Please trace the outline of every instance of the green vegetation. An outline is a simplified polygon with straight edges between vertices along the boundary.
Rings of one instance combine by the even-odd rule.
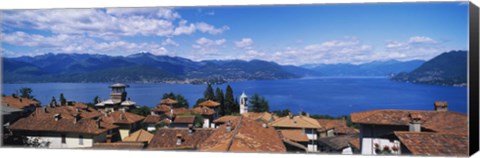
[[[130,112],[138,115],[145,116],[149,115],[151,110],[148,106],[141,106],[138,108],[132,109]]]
[[[189,104],[187,100],[182,95],[173,93],[174,92],[169,92],[171,93],[167,93],[163,94],[162,99],[166,99],[169,98],[177,101],[177,103],[172,105],[174,109],[175,108],[189,108]]]
[[[225,115],[229,115],[233,113],[234,111],[235,113],[235,102],[233,92],[233,90],[229,84],[226,89],[224,104],[225,104],[224,106],[225,108],[224,113]]]
[[[61,93],[59,98],[60,104],[61,105],[66,105],[67,102],[66,98],[65,98],[63,93]]]
[[[269,110],[269,104],[267,100],[264,97],[257,94],[254,94],[250,99],[249,101],[250,105],[250,111],[255,112],[268,112]]]
[[[24,87],[19,90],[20,92],[20,97],[31,99],[34,99],[34,96],[32,95],[31,94],[33,90],[32,89],[27,87]]]
[[[224,105],[225,107],[224,103],[225,101],[223,100],[225,100],[223,92],[223,90],[221,90],[221,89],[217,87],[216,90],[215,97],[215,101],[220,103],[220,105],[218,111],[219,109],[219,114],[220,116],[224,116],[225,114],[224,107],[225,109]]]
[[[282,110],[278,110],[272,111],[272,113],[280,117],[284,117],[290,115],[288,114],[292,112],[288,109],[284,109]]]

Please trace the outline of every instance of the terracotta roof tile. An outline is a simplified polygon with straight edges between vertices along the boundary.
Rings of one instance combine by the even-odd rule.
[[[149,143],[153,137],[154,135],[149,132],[142,129],[139,130],[131,134],[123,139],[124,142],[145,142]]]
[[[359,133],[358,129],[348,127],[346,124],[346,120],[342,119],[317,119],[317,120],[321,126],[325,129],[334,129],[336,133],[347,134],[354,134]]]
[[[144,123],[153,124],[159,123],[161,119],[160,116],[156,115],[147,115],[143,121]]]
[[[100,125],[101,126],[97,127],[97,121],[93,119],[87,118],[80,118],[76,122],[74,116],[70,115],[64,111],[61,111],[61,109],[66,109],[66,107],[58,107],[54,108],[46,108],[51,110],[47,112],[42,111],[45,109],[38,109],[28,117],[22,118],[17,121],[10,126],[10,130],[29,131],[37,131],[60,132],[85,133],[86,134],[96,134],[103,133],[111,129],[118,128],[118,126],[113,125],[102,120],[99,121]],[[54,117],[56,114],[60,114],[60,118],[57,122]]]
[[[177,104],[178,102],[178,101],[168,98],[166,99],[161,100],[160,104]]]
[[[312,118],[304,116],[297,116],[289,117],[291,116],[286,116],[277,119],[269,124],[272,126],[276,127],[295,128],[311,128],[315,129],[322,128],[322,127],[318,122],[318,121]]]
[[[15,108],[22,109],[29,106],[33,105],[34,106],[39,106],[39,102],[37,101],[31,100],[27,98],[16,97],[8,96],[2,96],[2,105],[4,105],[11,106]]]
[[[350,143],[351,147],[357,150],[360,150],[360,138],[358,138],[350,140],[349,145]]]
[[[199,103],[199,106],[214,107],[216,107],[220,105],[220,103],[210,100],[209,100]]]
[[[304,132],[303,130],[280,130],[280,131],[282,138],[297,142],[308,142],[309,140],[307,136]]]
[[[235,122],[236,121],[240,118],[240,116],[226,115],[227,116],[223,116],[219,118],[214,120],[213,122],[216,123],[225,123],[229,121]]]
[[[428,129],[438,132],[466,133],[467,133],[468,129],[467,122],[467,116],[463,114],[455,112],[445,111],[431,111],[409,110],[374,110],[372,111],[360,112],[352,113],[351,118],[353,123],[365,124],[386,125],[401,125],[408,126],[410,119],[411,114],[419,115],[415,117],[421,117],[422,123],[421,127]]]
[[[214,115],[215,113],[215,111],[209,108],[205,107],[196,107],[192,109],[191,108],[191,112],[195,114],[205,115],[207,116]]]
[[[145,117],[128,112],[115,111],[115,112],[108,113],[106,117],[104,114],[101,118],[106,122],[113,124],[131,124],[144,120]]]
[[[174,128],[160,128],[162,129],[158,129],[148,146],[148,149],[155,150],[165,150],[188,149],[193,150],[197,149],[199,143],[203,142],[213,133],[214,129],[195,129],[193,133],[190,136],[188,129]],[[182,143],[181,145],[177,145],[177,134],[180,134],[182,137]]]
[[[171,109],[171,107],[167,105],[163,104],[156,106],[155,109],[152,109],[156,112],[158,112],[169,113]]]
[[[249,112],[247,113],[243,113],[242,115],[251,119],[260,121],[268,123],[269,122],[275,121],[274,120],[273,115],[271,113],[267,112],[258,112],[260,113],[254,112]]]
[[[173,119],[173,123],[184,123],[193,124],[194,120],[195,120],[195,116],[176,116],[174,120]]]
[[[221,151],[244,152],[286,152],[286,148],[274,128],[268,127],[266,128],[262,126],[262,124],[254,120],[244,117],[239,117],[238,119],[232,122],[232,130],[228,132],[226,129],[226,124],[222,125],[206,140],[200,145],[200,151]]]
[[[434,101],[434,106],[437,107],[448,107],[448,103],[445,101],[436,101],[435,103]]]
[[[413,155],[423,155],[446,156],[468,156],[468,136],[464,134],[439,133],[425,132],[397,132],[399,131],[393,133],[398,137],[401,142],[401,144],[405,146]]]

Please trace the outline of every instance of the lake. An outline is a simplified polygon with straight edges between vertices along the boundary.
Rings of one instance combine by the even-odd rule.
[[[234,82],[230,83],[234,91],[234,94],[237,98],[243,91],[250,96],[257,93],[263,96],[268,100],[271,110],[276,110],[288,108],[296,113],[300,111],[306,111],[312,114],[326,114],[336,116],[343,115],[347,115],[353,112],[378,109],[401,109],[424,110],[433,110],[433,105],[434,101],[447,101],[449,104],[449,110],[463,113],[467,113],[467,88],[416,84],[407,83],[392,81],[384,77],[318,77],[314,78],[308,78],[284,80],[261,80]],[[3,84],[3,94],[10,95],[23,87],[29,87],[33,89],[33,95],[42,102],[42,105],[48,104],[53,96],[58,97],[60,93],[64,93],[65,97],[69,100],[84,102],[91,102],[96,95],[103,99],[108,99],[110,91],[108,87],[110,83],[32,83],[30,84]],[[146,105],[152,107],[159,103],[163,94],[169,92],[181,94],[188,100],[190,106],[203,96],[206,85],[179,84],[159,84],[149,83],[143,84],[133,83],[127,88],[128,96],[139,105]],[[218,86],[225,92],[226,84],[221,85],[212,85],[214,89]]]

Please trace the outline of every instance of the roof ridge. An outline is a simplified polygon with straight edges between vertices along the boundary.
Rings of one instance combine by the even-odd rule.
[[[235,127],[234,132],[232,136],[232,138],[229,142],[227,146],[227,151],[229,151],[237,134],[238,134],[238,132],[240,129],[242,122],[243,118],[244,117],[240,115],[240,117],[238,123],[236,124],[239,124]]]

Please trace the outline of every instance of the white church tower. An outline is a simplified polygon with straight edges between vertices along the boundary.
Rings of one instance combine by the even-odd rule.
[[[247,113],[248,111],[247,99],[249,98],[247,96],[243,91],[242,94],[241,94],[239,102],[240,102],[240,114]]]

